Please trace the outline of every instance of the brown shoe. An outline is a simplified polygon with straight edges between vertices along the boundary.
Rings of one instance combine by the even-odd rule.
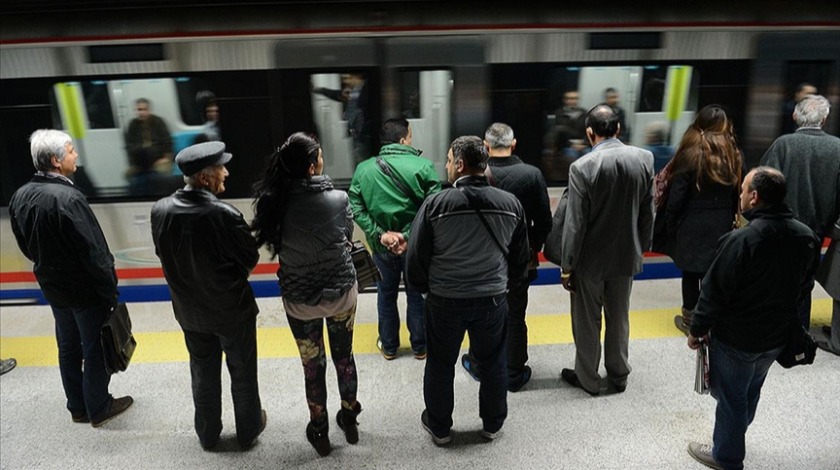
[[[91,425],[96,428],[100,427],[129,408],[133,403],[133,398],[129,396],[118,398],[113,398],[111,405],[110,410],[97,420],[91,420]]]
[[[674,321],[677,328],[687,336],[689,335],[693,312],[690,310],[682,308],[681,315],[675,316]]]

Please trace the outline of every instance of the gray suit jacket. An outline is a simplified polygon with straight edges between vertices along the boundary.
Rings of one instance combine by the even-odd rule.
[[[602,142],[571,165],[569,175],[569,192],[562,246],[562,267],[565,272],[573,271],[577,275],[594,280],[601,280],[621,276],[632,276],[642,271],[643,252],[649,250],[652,237],[654,208],[652,191],[654,174],[654,160],[651,152],[640,148],[625,145],[617,139],[609,139]]]

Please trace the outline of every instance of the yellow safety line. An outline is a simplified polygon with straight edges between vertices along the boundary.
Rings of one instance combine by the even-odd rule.
[[[30,337],[0,337],[0,358],[14,357],[20,366],[54,366],[58,365],[56,339],[52,336],[34,336]],[[143,333],[139,332],[135,334],[138,345],[131,363],[152,363],[185,362],[189,359],[181,332],[157,332]],[[672,324],[677,308],[630,311],[631,339],[651,339],[683,336]],[[530,345],[568,344],[573,342],[569,313],[547,315],[532,315],[527,318]],[[298,357],[298,352],[288,327],[261,327],[257,333],[259,358],[285,358]],[[359,354],[378,354],[375,344],[378,333],[376,324],[364,323],[355,325],[354,340],[354,353]],[[812,325],[830,324],[831,312],[831,299],[815,299],[812,305]],[[408,334],[403,324],[401,332],[401,354],[410,356]],[[464,348],[469,346],[465,339]]]

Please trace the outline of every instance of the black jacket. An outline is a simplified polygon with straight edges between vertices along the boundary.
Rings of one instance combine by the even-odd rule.
[[[711,330],[713,336],[730,347],[749,352],[763,352],[779,347],[788,341],[792,322],[798,322],[797,307],[804,292],[803,287],[813,277],[819,260],[820,242],[812,230],[794,218],[786,204],[774,207],[763,207],[744,212],[744,216],[752,222],[746,227],[729,233],[721,237],[717,254],[703,281],[700,298],[695,309],[690,330],[692,336],[701,337]]]
[[[328,176],[314,176],[307,179],[291,181],[291,193],[283,223],[281,246],[278,254],[280,261],[278,276],[283,295],[287,301],[312,305],[339,298],[355,285],[356,275],[348,248],[354,229],[353,216],[347,192],[334,189]]]
[[[418,212],[412,225],[406,260],[406,275],[408,283],[421,293],[429,292],[446,298],[476,298],[496,295],[506,292],[509,285],[525,282],[529,257],[527,233],[522,206],[511,193],[489,186],[483,175],[459,178],[454,188],[446,189],[427,198]],[[499,242],[508,254],[506,258],[473,208],[479,207]],[[471,206],[465,193],[474,201],[475,206]]]
[[[514,194],[524,208],[530,247],[535,252],[541,251],[552,225],[552,216],[546,184],[542,172],[535,166],[523,163],[521,159],[515,155],[507,157],[491,157],[488,162],[494,179],[494,186]]]
[[[156,202],[151,211],[152,235],[157,255],[160,259],[172,298],[173,309],[177,320],[184,330],[206,333],[220,333],[229,332],[259,312],[248,278],[259,259],[257,244],[241,213],[234,207],[217,199],[211,192],[202,189],[192,190],[180,189],[170,196]]]
[[[49,177],[36,174],[31,181],[16,191],[11,198],[9,207],[12,229],[19,247],[25,256],[34,262],[34,273],[49,304],[57,308],[106,306],[116,305],[118,296],[117,279],[114,267],[114,258],[110,252],[102,230],[83,193],[70,182],[59,177]]]

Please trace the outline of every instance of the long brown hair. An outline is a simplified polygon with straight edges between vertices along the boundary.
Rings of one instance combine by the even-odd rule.
[[[704,183],[716,183],[736,187],[741,183],[743,161],[742,156],[736,141],[733,130],[733,124],[722,107],[718,105],[708,105],[699,111],[693,123],[684,134],[676,152],[669,173],[669,180],[676,174],[693,171],[696,175],[696,187],[700,191]]]

